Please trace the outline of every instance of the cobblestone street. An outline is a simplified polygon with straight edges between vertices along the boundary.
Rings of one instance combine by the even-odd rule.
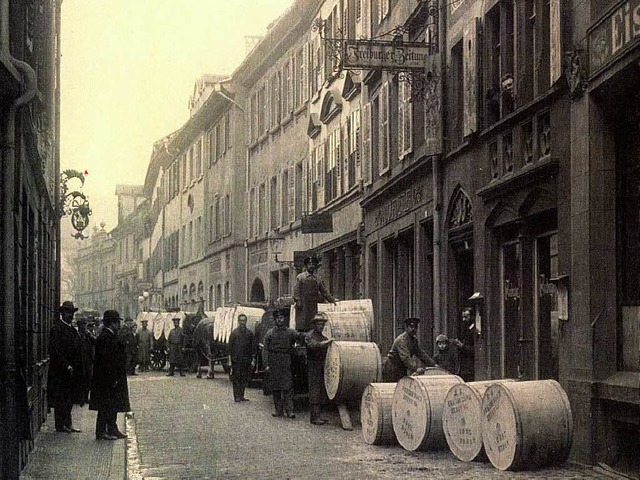
[[[460,462],[448,451],[432,453],[404,451],[400,446],[380,447],[369,445],[362,441],[359,424],[354,417],[354,431],[342,430],[337,412],[333,413],[329,424],[321,427],[311,425],[308,420],[308,408],[304,402],[297,402],[297,419],[272,418],[273,405],[270,397],[264,396],[260,388],[252,388],[246,393],[251,402],[234,403],[229,378],[220,372],[214,380],[196,379],[194,375],[168,378],[160,373],[149,373],[128,378],[134,416],[127,426],[130,437],[128,445],[129,478],[199,479],[359,479],[437,478],[458,479],[527,479],[531,478],[560,479],[594,479],[603,477],[591,471],[572,466],[519,473],[498,471],[489,464]]]

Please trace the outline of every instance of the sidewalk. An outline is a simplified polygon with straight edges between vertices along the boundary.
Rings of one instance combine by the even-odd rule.
[[[27,466],[20,476],[20,480],[49,480],[53,479],[78,480],[97,479],[104,480],[122,480],[126,478],[125,473],[126,468],[125,461],[126,440],[108,441],[95,441],[95,427],[96,411],[90,411],[86,404],[83,408],[74,407],[72,413],[74,428],[82,429],[82,433],[60,433],[55,431],[53,410],[49,415],[46,422],[36,436],[34,449],[29,458]],[[124,414],[120,413],[117,418],[120,429],[124,432]]]

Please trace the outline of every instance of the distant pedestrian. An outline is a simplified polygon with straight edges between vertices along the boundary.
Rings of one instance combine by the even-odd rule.
[[[168,359],[170,366],[168,376],[173,376],[177,366],[180,376],[186,376],[183,372],[183,355],[184,337],[182,329],[180,326],[180,318],[177,317],[173,319],[174,327],[170,332],[168,338],[169,357]]]
[[[405,331],[394,340],[392,347],[387,356],[387,359],[383,367],[383,377],[385,382],[396,382],[406,375],[410,375],[416,373],[423,373],[425,366],[435,367],[433,359],[420,347],[416,336],[420,319],[418,318],[408,318],[404,320],[405,326]]]
[[[472,315],[473,310],[469,307],[465,307],[462,312],[462,321],[460,327],[460,338],[454,339],[452,343],[458,347],[460,359],[460,375],[465,382],[474,380],[475,372],[475,350],[474,346],[476,333],[476,327]]]
[[[310,255],[305,258],[304,263],[307,270],[297,275],[293,293],[293,298],[295,302],[296,316],[296,322],[295,329],[306,332],[312,328],[312,321],[315,315],[318,311],[318,303],[328,302],[335,303],[339,301],[329,292],[324,283],[316,274],[317,270],[320,266],[320,261],[316,255]]]
[[[135,369],[137,361],[138,352],[137,340],[134,328],[135,324],[131,318],[127,318],[125,322],[121,327],[118,334],[126,349],[127,367],[127,375],[136,375]]]
[[[150,354],[153,343],[153,337],[148,327],[148,320],[141,320],[141,329],[136,332],[136,336],[138,348],[138,354],[139,372],[147,372],[150,367]]]
[[[241,313],[238,317],[238,327],[231,332],[229,339],[229,351],[231,359],[231,377],[235,402],[249,401],[244,395],[245,390],[250,380],[256,356],[256,343],[254,333],[247,328],[247,316]]]
[[[97,440],[115,440],[119,438],[126,438],[126,435],[119,431],[117,424],[117,412],[127,412],[131,410],[129,399],[127,376],[127,365],[126,348],[118,336],[121,319],[119,313],[114,310],[108,310],[104,312],[103,322],[104,326],[100,335],[96,341],[95,356],[93,372],[93,378],[89,406],[91,410],[97,410],[96,428],[95,432]]]
[[[315,425],[322,425],[329,421],[321,416],[322,408],[329,402],[324,382],[324,366],[328,348],[332,341],[323,335],[326,319],[324,315],[317,313],[312,320],[313,328],[305,334],[305,343],[307,351],[308,381],[310,412],[310,422]]]
[[[76,322],[80,339],[84,368],[85,384],[86,392],[85,403],[88,403],[88,396],[91,384],[93,373],[93,365],[94,359],[96,338],[90,330],[88,329],[87,320],[83,318],[79,318]]]
[[[60,317],[54,324],[50,332],[49,343],[50,364],[48,379],[48,396],[49,406],[54,408],[55,428],[57,432],[71,433],[81,431],[72,427],[72,411],[73,405],[82,405],[86,402],[87,392],[85,376],[85,367],[82,354],[81,339],[78,332],[72,325],[73,315],[78,310],[71,301],[64,301],[59,309]]]
[[[458,351],[456,345],[452,343],[446,335],[441,334],[436,337],[436,344],[438,351],[434,356],[433,359],[437,366],[446,370],[450,373],[456,375],[460,374],[460,365]]]
[[[286,313],[284,309],[277,309],[273,312],[275,325],[266,334],[264,340],[264,355],[269,389],[273,395],[275,411],[272,415],[276,417],[286,416],[291,419],[295,418],[293,402],[293,381],[291,365],[291,357],[294,352],[295,344],[298,337],[298,332],[285,326],[285,317]]]

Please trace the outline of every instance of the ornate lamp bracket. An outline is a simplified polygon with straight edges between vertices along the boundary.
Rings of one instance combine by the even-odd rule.
[[[88,226],[89,222],[89,217],[93,214],[87,197],[82,191],[78,190],[69,191],[68,181],[74,178],[80,180],[80,187],[84,186],[84,174],[76,170],[68,169],[61,172],[60,187],[60,217],[70,216],[72,225],[77,232],[71,236],[77,239],[84,239],[89,238],[82,233]]]

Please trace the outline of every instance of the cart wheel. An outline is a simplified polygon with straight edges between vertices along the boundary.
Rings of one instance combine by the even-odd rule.
[[[166,355],[164,351],[155,349],[151,351],[150,360],[151,368],[156,371],[161,370],[165,367],[166,363]]]

